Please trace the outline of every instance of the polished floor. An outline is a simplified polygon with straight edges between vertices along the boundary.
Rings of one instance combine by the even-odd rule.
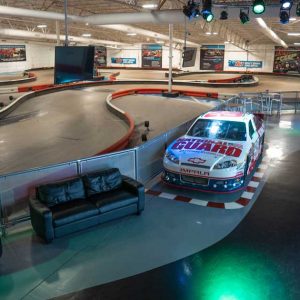
[[[245,208],[231,211],[215,208],[197,206],[192,204],[148,195],[145,212],[140,216],[132,216],[112,222],[56,240],[51,245],[45,245],[35,236],[30,226],[20,228],[19,232],[13,232],[4,239],[3,256],[0,261],[0,299],[48,299],[55,296],[64,299],[203,299],[211,300],[230,299],[284,299],[297,300],[299,295],[299,260],[298,255],[300,247],[298,214],[300,210],[299,196],[300,122],[300,115],[284,115],[279,118],[274,117],[268,121],[267,142],[266,155],[271,159],[266,177],[263,181],[258,194]]]
[[[269,123],[270,127],[268,134],[270,144],[268,151],[273,157],[267,182],[251,210],[241,223],[224,239],[205,249],[183,259],[159,268],[131,277],[103,285],[100,285],[55,298],[59,300],[70,299],[76,300],[87,299],[129,299],[148,299],[227,300],[268,300],[272,299],[285,300],[300,300],[300,261],[299,257],[300,249],[300,224],[299,220],[300,206],[300,188],[299,184],[300,170],[299,166],[300,156],[300,116],[290,117],[285,116],[280,120],[275,120]],[[183,242],[179,236],[179,243]]]

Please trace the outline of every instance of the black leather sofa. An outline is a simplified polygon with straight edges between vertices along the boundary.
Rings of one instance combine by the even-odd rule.
[[[34,231],[48,243],[55,238],[74,232],[111,220],[131,214],[139,214],[144,210],[145,197],[144,186],[140,183],[128,177],[121,175],[118,169],[114,168],[59,182],[38,186],[31,193],[29,203],[31,221]]]

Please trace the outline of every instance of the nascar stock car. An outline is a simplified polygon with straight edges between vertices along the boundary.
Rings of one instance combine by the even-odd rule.
[[[163,164],[164,169],[162,177],[164,182],[171,185],[200,190],[220,192],[228,192],[237,190],[243,188],[247,176],[254,168],[263,151],[264,137],[265,129],[262,114],[251,114],[239,112],[221,111],[212,111],[204,114],[197,118],[186,134],[170,144],[165,153]]]

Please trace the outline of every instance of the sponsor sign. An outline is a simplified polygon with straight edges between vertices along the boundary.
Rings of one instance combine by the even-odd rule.
[[[200,69],[203,70],[209,70],[222,71],[224,67],[224,55],[225,49],[224,45],[203,45],[201,49],[200,50]]]
[[[263,64],[263,62],[261,61],[251,61],[233,60],[229,60],[228,62],[228,66],[231,67],[248,68],[262,68]]]
[[[143,45],[142,46],[142,67],[147,68],[147,67],[152,68],[162,68],[162,46],[157,44],[145,44]]]
[[[111,63],[114,64],[136,64],[136,58],[111,58]]]
[[[26,61],[26,50],[25,45],[0,45],[0,62],[9,62]]]
[[[208,140],[189,138],[182,138],[175,141],[171,148],[173,150],[186,150],[201,151],[221,154],[225,154],[227,156],[238,157],[241,155],[242,151],[242,145],[235,144],[227,142],[222,141]]]
[[[275,47],[274,59],[273,72],[284,73],[292,72],[296,73],[300,73],[300,47],[291,47],[285,48],[278,46]]]

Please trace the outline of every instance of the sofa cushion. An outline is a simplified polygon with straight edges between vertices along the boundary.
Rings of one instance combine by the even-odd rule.
[[[103,213],[132,204],[138,202],[138,197],[132,193],[121,189],[117,189],[100,194],[89,197],[88,200],[92,202],[99,209],[100,213]]]
[[[74,178],[74,179],[63,181],[45,185],[38,186],[38,199],[49,207],[53,206],[57,204],[66,202],[78,199],[82,199],[85,198],[85,192],[83,183],[81,178]]]
[[[116,189],[117,189],[121,186],[122,182],[122,177],[118,169],[116,168],[106,170],[95,173],[89,174],[83,176],[83,180],[86,191],[87,196],[90,196],[104,192],[110,191]]]
[[[57,227],[72,223],[73,222],[93,216],[99,214],[99,212],[95,205],[94,206],[91,202],[84,200],[78,200],[74,201],[58,204],[50,208],[52,212],[53,219],[53,223],[54,227]]]
[[[72,180],[70,180],[65,182],[66,201],[70,201],[80,199],[84,199],[85,197],[85,191],[83,182],[81,178],[76,178]]]
[[[38,187],[37,186],[37,191],[38,199],[43,203],[49,207],[56,205],[56,204],[61,203],[66,201],[66,197],[65,188],[64,184],[48,184],[46,185],[42,185]]]

